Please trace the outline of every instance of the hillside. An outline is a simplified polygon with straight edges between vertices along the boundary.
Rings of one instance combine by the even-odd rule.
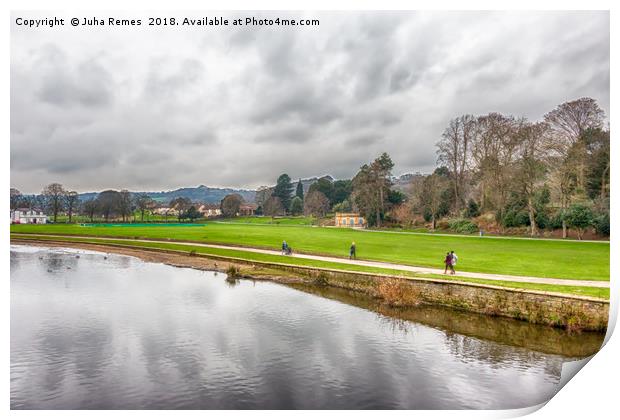
[[[240,194],[246,202],[254,202],[255,196],[255,191],[251,190],[227,188],[220,188],[208,187],[204,185],[196,187],[185,187],[170,191],[150,192],[132,192],[132,194],[145,193],[149,195],[154,200],[161,203],[167,203],[173,199],[179,197],[185,197],[195,202],[199,202],[219,204],[226,195],[234,193]],[[97,197],[97,191],[79,194],[80,200],[84,201]]]

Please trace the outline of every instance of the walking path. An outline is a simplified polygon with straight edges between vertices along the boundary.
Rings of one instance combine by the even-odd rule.
[[[577,280],[546,278],[485,273],[465,272],[459,271],[456,276],[467,278],[528,283],[555,285],[610,288],[610,281]],[[346,258],[332,257],[298,253],[288,256],[291,260],[298,259],[314,260],[355,265],[360,266],[390,269],[411,272],[417,274],[436,274],[443,275],[443,270],[439,269],[383,262],[363,260],[356,260],[352,261]],[[189,245],[198,247],[223,249],[254,252],[255,253],[271,255],[283,255],[280,251],[238,246],[203,243],[175,241],[166,241],[147,239],[138,239],[142,242],[157,243],[173,243],[183,245]],[[35,238],[38,236],[56,236],[60,238],[95,239],[110,239],[121,241],[136,242],[136,239],[115,238],[84,236],[43,235],[33,234],[18,234],[21,236],[29,236]]]

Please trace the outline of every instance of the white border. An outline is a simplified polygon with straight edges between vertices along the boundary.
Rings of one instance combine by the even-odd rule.
[[[72,0],[50,2],[41,0],[21,1],[9,0],[3,11],[5,30],[1,32],[4,57],[10,58],[10,10],[19,10],[210,10],[388,10],[476,10],[480,9],[517,10],[611,10],[611,45],[616,45],[618,20],[613,9],[618,2],[599,0],[577,1],[572,0],[556,1],[528,0],[505,2],[478,0],[464,2],[443,0],[425,1],[404,1],[388,0],[300,1],[266,0],[259,3],[248,0],[237,0],[214,2],[193,0],[159,1],[138,1],[128,4],[127,0],[109,0],[105,2],[83,2]],[[568,383],[546,406],[533,414],[531,418],[606,418],[618,413],[617,392],[620,346],[617,336],[609,339],[606,345],[573,380]],[[292,413],[281,411],[209,412],[191,411],[175,412],[99,411],[79,412],[53,411],[9,412],[9,370],[10,339],[9,316],[10,294],[8,277],[9,271],[9,255],[8,224],[4,226],[4,251],[2,260],[2,270],[6,275],[3,283],[2,328],[4,343],[2,347],[4,380],[2,384],[2,394],[5,398],[5,411],[17,418],[43,417],[57,419],[89,417],[107,419],[110,415],[137,418],[200,417],[206,416],[247,417],[268,419],[289,417]],[[502,418],[523,415],[537,408],[508,411],[417,411],[413,413],[405,411],[383,412],[316,412],[300,411],[293,413],[296,418],[312,418],[317,415],[331,417],[350,415],[363,419],[377,416],[439,418]],[[2,67],[4,108],[2,123],[4,137],[2,159],[4,193],[1,205],[6,209],[9,205],[6,191],[10,186],[10,119],[10,85],[9,62],[8,58]],[[618,309],[618,287],[615,280],[618,269],[617,259],[612,259],[611,269],[612,283],[612,307],[609,331],[613,331],[616,322]],[[611,81],[611,98],[609,114],[612,133],[616,133],[617,125],[612,115],[616,102],[614,77]],[[616,163],[619,146],[612,141],[612,154],[614,162],[611,169],[611,183],[617,186],[618,174]],[[612,195],[612,220],[617,220],[618,200],[617,195]],[[616,67],[617,54],[611,49],[611,75]],[[612,236],[616,237],[620,232],[616,224],[612,222]],[[611,255],[620,255],[618,248],[612,241]]]

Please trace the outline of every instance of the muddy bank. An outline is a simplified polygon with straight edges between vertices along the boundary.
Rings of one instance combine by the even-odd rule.
[[[232,268],[239,277],[289,284],[312,285],[320,287],[333,287],[365,294],[387,308],[406,308],[426,304],[446,306],[468,312],[491,316],[501,316],[543,325],[578,331],[594,331],[603,332],[607,329],[609,302],[601,299],[563,295],[537,291],[527,291],[470,283],[461,283],[427,279],[412,279],[386,275],[368,274],[271,263],[248,262],[234,258],[193,255],[179,251],[157,250],[121,245],[103,245],[71,242],[12,239],[11,242],[17,244],[85,249],[137,257],[148,262],[157,262],[179,267],[225,272]]]

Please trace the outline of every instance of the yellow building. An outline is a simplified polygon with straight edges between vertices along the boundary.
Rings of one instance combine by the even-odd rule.
[[[361,228],[365,226],[365,221],[363,217],[358,213],[336,213],[335,218],[335,227],[344,227]]]

